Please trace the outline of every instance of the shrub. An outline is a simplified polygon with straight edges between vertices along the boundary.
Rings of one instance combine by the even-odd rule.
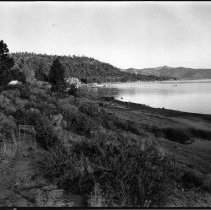
[[[4,96],[5,95],[0,95],[0,106],[1,108],[5,108],[9,105],[11,104],[11,100]]]
[[[186,188],[191,188],[196,186],[198,187],[202,187],[202,189],[207,190],[205,191],[211,192],[211,178],[210,174],[203,174],[199,171],[196,169],[188,169],[186,170],[185,170],[183,175],[182,178],[183,183]]]
[[[46,178],[55,183],[60,187],[66,190],[70,190],[70,184],[71,186],[71,191],[75,191],[79,193],[79,178],[80,176],[78,168],[77,169],[78,160],[74,154],[71,151],[67,151],[62,145],[54,145],[49,151],[44,153],[42,162],[41,163],[41,167],[44,174]]]
[[[98,125],[97,122],[92,119],[88,116],[80,112],[78,112],[74,117],[71,123],[71,127],[68,128],[74,127],[73,128],[73,130],[77,133],[81,135],[84,135],[89,138],[90,136],[91,138],[91,134],[93,130],[97,129]]]
[[[71,84],[69,89],[68,92],[69,95],[74,95],[72,96],[78,97],[78,88],[76,84]]]
[[[189,129],[188,128],[172,127],[156,128],[158,127],[150,127],[152,128],[147,128],[151,131],[158,137],[164,137],[172,141],[173,141],[185,144],[185,143],[189,143],[189,142],[191,138],[191,134]]]
[[[119,128],[125,131],[133,133],[137,135],[141,135],[143,136],[147,133],[145,132],[140,128],[139,128],[138,124],[132,121],[129,121],[129,120],[125,122],[126,121],[121,121],[120,119],[116,118],[114,121],[114,125],[118,128]]]
[[[203,129],[190,128],[190,131],[192,135],[198,138],[207,139],[207,140],[211,140],[211,131]]]
[[[20,97],[23,99],[25,99],[29,100],[30,92],[30,90],[28,86],[26,85],[22,85],[19,89],[20,93]]]
[[[20,97],[20,91],[16,88],[12,89],[10,89],[3,92],[4,96],[9,98]]]
[[[67,189],[71,189],[73,186],[84,195],[91,196],[92,204],[93,206],[93,195],[94,193],[95,204],[99,205],[114,206],[145,206],[146,202],[152,205],[158,205],[171,191],[172,185],[172,180],[170,180],[168,162],[167,158],[157,158],[157,154],[152,147],[146,148],[145,151],[141,150],[139,146],[132,146],[128,145],[124,147],[120,146],[116,146],[102,142],[83,142],[77,144],[68,152],[61,151],[61,148],[57,148],[60,152],[56,150],[52,151],[51,154],[47,155],[45,161],[43,161],[46,177],[55,181],[58,185]],[[101,201],[96,201],[96,196],[98,196]],[[98,190],[96,193],[96,185]]]
[[[67,104],[59,105],[59,108],[67,123],[67,130],[72,131],[80,135],[84,135],[89,138],[92,135],[92,131],[97,129],[98,127],[98,125],[96,121],[87,115],[79,111],[77,107],[73,105]]]
[[[184,186],[187,188],[192,188],[194,186],[200,186],[202,183],[203,179],[203,175],[197,170],[195,170],[189,169],[185,171],[183,175],[182,179],[184,183]]]
[[[64,103],[62,104],[58,107],[61,112],[65,115],[67,115],[67,117],[70,117],[78,112],[78,107],[75,106],[68,103]]]
[[[114,123],[116,120],[116,116],[110,113],[104,112],[103,111],[102,122],[102,126],[103,126],[108,129],[113,130],[117,129],[116,128],[115,123]]]
[[[25,113],[24,109],[19,108],[12,114],[15,119],[17,120],[17,124],[25,124]]]
[[[12,100],[8,98],[3,95],[0,95],[0,108],[3,108],[1,109],[5,111],[3,112],[10,114],[16,111],[17,109],[17,107],[13,104]]]
[[[39,143],[41,147],[48,150],[55,145],[59,143],[58,137],[54,131],[54,129],[51,125],[51,123],[46,116],[41,115],[41,116],[35,114],[33,115],[39,116],[35,123],[36,137],[37,142]]]
[[[47,116],[54,115],[54,114],[58,114],[59,112],[53,104],[48,104],[45,102],[41,102],[38,104],[37,102],[36,107],[36,108],[40,110],[41,113]]]
[[[71,127],[72,123],[77,116],[78,110],[78,108],[76,106],[68,104],[62,104],[58,107],[60,111],[64,117],[67,122],[69,129],[71,129]]]
[[[11,116],[6,116],[5,114],[1,113],[0,114],[0,133],[4,136],[7,141],[8,141],[12,138],[11,133],[12,135],[12,132],[16,131],[17,128],[16,123],[13,117]]]
[[[80,105],[79,110],[87,115],[91,116],[92,117],[97,117],[101,114],[101,110],[99,106],[95,103],[88,103]]]

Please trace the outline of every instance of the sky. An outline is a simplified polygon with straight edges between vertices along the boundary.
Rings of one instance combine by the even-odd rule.
[[[163,65],[175,67],[180,66],[196,68],[211,68],[211,2],[128,2],[41,2],[0,2],[0,40],[4,40],[11,52],[30,52],[63,55],[75,55],[92,57],[101,61],[109,63],[120,68],[142,68],[163,66]]]

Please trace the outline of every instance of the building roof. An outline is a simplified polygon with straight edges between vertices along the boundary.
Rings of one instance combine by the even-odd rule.
[[[8,85],[14,85],[21,84],[23,83],[17,80],[13,80],[9,82]]]

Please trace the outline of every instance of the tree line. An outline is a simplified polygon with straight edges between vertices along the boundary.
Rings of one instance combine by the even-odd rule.
[[[19,70],[18,68],[14,67],[15,62],[14,61],[13,56],[12,58],[9,54],[9,50],[6,43],[2,40],[0,42],[0,86],[5,86],[12,80],[18,80],[22,82],[23,83],[25,83],[25,77],[24,73]]]
[[[165,77],[161,77],[144,75],[138,75],[131,73],[124,72],[110,64],[98,61],[96,59],[84,56],[59,56],[59,59],[64,69],[65,77],[74,77],[88,83],[99,82],[97,83],[108,82],[121,82],[142,80],[146,81],[157,80],[165,80],[170,78]],[[15,66],[25,73],[27,80],[34,78],[39,80],[46,81],[50,72],[51,66],[53,62],[57,57],[56,55],[52,55],[29,53],[15,53],[11,54],[15,61]]]
[[[144,75],[138,75],[131,73],[124,72],[108,63],[101,62],[93,58],[88,57],[84,56],[61,56],[41,54],[29,53],[28,52],[22,53],[10,53],[6,43],[2,39],[0,42],[0,85],[2,86],[7,85],[9,81],[16,79],[24,83],[30,82],[34,80],[48,81],[55,84],[58,83],[60,87],[65,86],[63,81],[65,77],[74,77],[79,79],[85,83],[91,83],[95,82],[99,83],[106,82],[121,82],[143,80],[141,81],[164,80],[169,78],[163,77],[152,76]]]

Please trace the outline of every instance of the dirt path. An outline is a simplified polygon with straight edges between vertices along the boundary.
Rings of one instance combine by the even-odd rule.
[[[85,204],[80,196],[76,195],[67,194],[63,189],[60,189],[55,185],[50,184],[47,180],[43,178],[38,169],[36,165],[36,159],[39,154],[36,150],[30,148],[25,145],[21,145],[22,150],[17,152],[14,159],[5,159],[0,162],[0,207],[68,207],[85,206]]]

